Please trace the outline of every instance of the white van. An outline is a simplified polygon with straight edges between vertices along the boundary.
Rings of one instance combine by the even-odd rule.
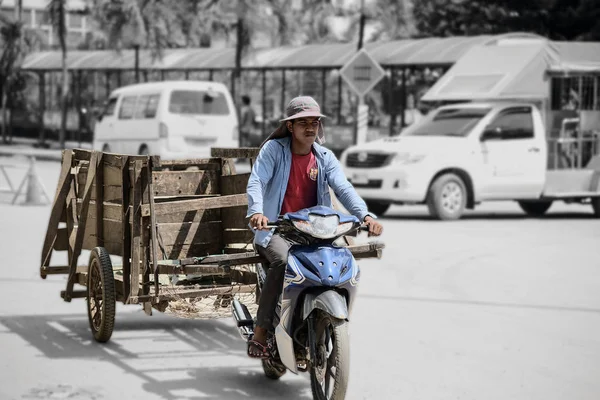
[[[226,86],[220,83],[207,81],[162,81],[132,85],[116,89],[112,92],[106,105],[95,126],[93,149],[107,152],[127,154],[145,154],[158,155],[163,159],[205,158],[210,156],[210,147],[238,147],[238,122],[237,113],[231,95]]]

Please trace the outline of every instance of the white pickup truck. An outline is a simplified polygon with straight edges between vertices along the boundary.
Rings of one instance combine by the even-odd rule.
[[[420,122],[407,128],[399,135],[353,146],[344,151],[340,160],[348,178],[375,214],[384,214],[391,204],[426,204],[432,217],[444,220],[459,219],[466,209],[472,209],[482,201],[515,200],[528,215],[542,216],[555,201],[591,203],[595,217],[600,217],[600,144],[597,135],[587,139],[581,137],[560,137],[549,140],[541,113],[535,105],[515,102],[491,102],[455,104],[441,107],[431,112]]]

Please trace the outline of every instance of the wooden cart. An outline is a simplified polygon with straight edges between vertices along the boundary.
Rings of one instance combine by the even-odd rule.
[[[95,339],[101,342],[109,341],[114,327],[116,300],[126,304],[141,304],[148,315],[153,309],[164,311],[171,301],[216,295],[218,306],[228,310],[231,296],[241,293],[251,293],[256,291],[256,274],[252,266],[265,260],[255,253],[252,243],[253,235],[248,228],[246,187],[250,173],[236,174],[233,159],[249,158],[251,164],[259,149],[212,149],[213,158],[162,162],[158,157],[122,155],[75,149],[63,151],[61,170],[43,247],[40,272],[42,278],[54,274],[68,274],[66,286],[60,296],[69,303],[74,298],[87,298],[89,323]],[[350,246],[356,258],[380,256],[382,246],[375,244]],[[52,251],[68,251],[68,266],[50,266]],[[88,265],[78,265],[81,250],[91,250]],[[122,265],[112,265],[111,256],[120,256]],[[175,284],[174,277],[183,277],[187,284]]]

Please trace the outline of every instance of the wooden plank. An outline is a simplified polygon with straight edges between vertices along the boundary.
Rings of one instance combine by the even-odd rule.
[[[198,195],[215,194],[220,193],[219,182],[219,177],[216,171],[154,171],[152,175],[153,182],[154,196],[175,196]]]
[[[154,207],[156,216],[172,213],[177,213],[201,209],[222,208],[247,205],[247,198],[246,194],[239,194],[237,195],[224,196],[213,198],[186,200],[168,202],[157,204]],[[145,204],[142,209],[142,215],[146,216],[150,215],[150,208]]]
[[[248,210],[248,206],[239,206],[237,207],[232,207],[221,210],[223,227],[225,229],[241,229],[248,228],[249,220],[246,216]]]
[[[158,224],[158,231],[164,244],[169,245],[180,243],[183,244],[189,244],[195,242],[206,242],[213,241],[217,237],[221,238],[221,221],[212,221],[214,222],[202,223],[188,223],[178,224],[174,223],[162,224]]]
[[[87,290],[76,290],[78,291],[73,291],[68,297],[69,300],[73,298],[85,298],[89,295]],[[60,294],[63,299],[67,300],[67,292],[65,291],[61,291]]]
[[[110,186],[104,185],[102,189],[103,193],[103,198],[104,202],[108,203],[119,204],[121,203],[122,193],[122,186],[116,186],[112,185]],[[95,183],[92,187],[92,194],[89,200],[96,201],[97,197],[96,193],[98,189],[97,189]],[[78,198],[81,199],[84,191],[78,191]],[[131,188],[129,192],[130,199],[132,195]],[[83,185],[79,186],[83,188]]]
[[[154,170],[185,170],[191,167],[194,167],[200,170],[211,170],[218,171],[221,169],[220,158],[206,158],[204,159],[194,159],[172,160],[160,160],[160,164],[153,167]]]
[[[236,174],[235,163],[234,165],[234,160],[230,158],[221,158],[221,175],[232,175]]]
[[[96,218],[95,228],[96,240],[96,245],[100,247],[104,247],[104,224],[103,226],[104,212],[103,202],[104,196],[104,167],[103,155],[101,152],[99,155],[99,160],[100,168],[98,168],[95,184],[95,189],[94,193],[96,198],[99,205],[98,207],[94,207],[96,210],[90,210]]]
[[[247,229],[249,220],[246,216],[248,210],[246,201],[246,205],[243,206],[226,208],[222,210],[222,220],[224,229]],[[250,174],[246,173],[247,174],[225,175],[221,177],[221,189],[223,195],[244,194],[246,193],[247,184]],[[225,244],[229,241],[225,240]]]
[[[143,161],[147,160],[148,156],[141,156],[127,155],[111,153],[102,153],[105,165],[113,166],[119,169],[126,163],[126,159],[128,159],[132,162],[139,160]],[[91,158],[92,151],[83,149],[74,149],[74,159],[78,161],[89,161]]]
[[[245,173],[243,174],[227,175],[221,176],[221,194],[224,195],[239,194],[246,193],[248,181],[251,173]]]
[[[213,241],[205,242],[194,242],[190,244],[185,244],[185,245],[177,243],[172,245],[165,245],[166,254],[168,259],[174,259],[205,256],[213,254],[219,254],[222,252],[223,246],[221,242],[221,238],[217,238]]]
[[[78,226],[86,227],[86,224],[91,193],[91,187],[96,175],[96,169],[98,165],[98,152],[92,152],[90,163],[90,167],[84,192],[81,213],[78,223]],[[75,243],[72,249],[73,254],[71,255],[69,264],[70,268],[70,271],[66,289],[65,301],[70,301],[70,297],[73,290],[73,286],[75,282],[77,260],[81,252],[81,247],[83,242],[85,229],[78,229],[75,239]]]
[[[103,223],[103,230],[102,232],[103,240],[107,242],[122,243],[123,237],[123,225],[122,221],[104,218]],[[88,210],[88,222],[84,228],[85,230],[83,249],[90,249],[96,247],[97,239],[97,233],[95,225],[97,226],[96,215]],[[120,250],[118,253],[121,254]]]
[[[213,275],[228,275],[230,271],[229,267],[219,266],[189,266],[167,265],[161,265],[159,264],[158,268],[159,274],[167,274],[171,275],[176,274],[178,275],[183,274],[206,275],[208,276]]]
[[[108,220],[121,221],[122,215],[122,208],[120,204],[114,204],[104,203],[102,209],[103,207],[103,214],[104,220]],[[97,219],[96,201],[90,201],[88,210],[89,214],[89,218]],[[77,214],[79,215],[81,214],[82,200],[78,200],[77,207]]]
[[[142,203],[142,185],[141,180],[142,164],[142,160],[135,160],[135,166],[134,173],[133,200],[132,204],[133,208],[132,212],[133,216],[132,228],[131,252],[132,256],[131,269],[130,296],[134,296],[139,294],[140,284],[140,267],[142,255],[141,252],[141,226],[142,220],[140,207]]]
[[[212,147],[211,150],[211,157],[232,158],[256,158],[261,148],[253,148],[255,147],[250,148],[246,147],[240,148],[216,148]]]
[[[79,161],[82,160],[89,161],[91,157],[91,150],[79,149],[74,149],[72,150],[73,156],[73,160]]]
[[[69,272],[70,267],[68,266],[51,266],[47,268],[47,275],[51,275],[68,274]],[[88,269],[88,265],[79,265],[76,269],[76,273],[87,273]]]
[[[227,285],[229,286],[207,288],[203,289],[185,289],[177,290],[169,289],[170,293],[161,293],[157,296],[151,295],[145,296],[131,297],[129,303],[135,304],[147,301],[151,301],[154,303],[161,301],[168,301],[177,300],[181,298],[189,298],[202,297],[210,295],[225,294],[248,293],[254,292],[256,285]]]
[[[157,223],[178,223],[180,224],[186,222],[200,222],[221,221],[221,209],[201,209],[183,212],[167,214],[156,216]]]
[[[159,287],[158,270],[157,266],[158,256],[158,239],[157,235],[158,229],[155,208],[153,192],[152,172],[156,166],[155,161],[158,161],[154,158],[148,159],[147,168],[148,199],[149,201],[148,205],[150,213],[150,231],[151,253],[148,250],[146,255],[151,256],[152,264],[152,274],[154,278],[154,289],[158,294]],[[142,211],[142,217],[143,215],[143,209]]]
[[[53,249],[53,250],[60,251],[64,251],[68,250],[69,242],[68,230],[65,226],[65,228],[59,228],[57,231],[56,238],[54,242]],[[46,274],[48,274],[47,271]]]
[[[40,268],[40,276],[45,279],[46,276],[44,270],[49,265],[53,248],[57,235],[59,222],[65,211],[67,194],[70,188],[72,180],[72,176],[70,172],[72,159],[72,152],[69,150],[64,150],[62,154],[62,159],[61,170],[52,208],[42,249],[42,254]]]
[[[238,243],[249,244],[253,242],[254,238],[254,233],[248,228],[246,229],[223,229],[223,243],[226,244]]]
[[[124,295],[127,296],[130,292],[131,262],[130,263],[131,251],[131,230],[129,218],[130,216],[130,186],[129,161],[128,157],[124,157],[123,162],[123,166],[121,171],[122,183],[122,197],[121,201],[122,213],[122,252],[121,252],[123,260],[123,281]]]

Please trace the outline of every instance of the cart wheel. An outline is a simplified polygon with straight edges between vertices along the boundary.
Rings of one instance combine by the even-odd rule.
[[[89,323],[95,340],[99,342],[107,342],[110,338],[112,334],[114,326],[116,301],[114,277],[112,266],[109,255],[105,248],[101,247],[97,247],[92,250],[90,257],[88,273],[88,295],[87,300]]]

